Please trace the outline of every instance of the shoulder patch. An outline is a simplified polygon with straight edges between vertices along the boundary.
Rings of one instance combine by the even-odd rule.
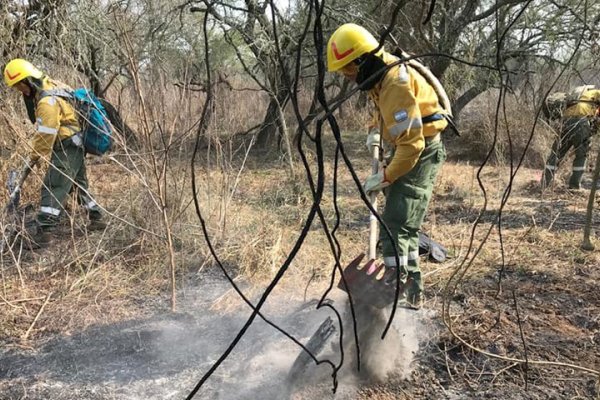
[[[408,112],[405,110],[400,110],[394,113],[394,120],[397,122],[401,122],[405,121],[408,117]]]

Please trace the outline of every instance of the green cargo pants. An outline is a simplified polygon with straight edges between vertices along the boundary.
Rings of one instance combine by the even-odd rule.
[[[58,224],[65,200],[72,191],[76,192],[78,204],[82,205],[87,210],[90,220],[99,220],[102,216],[100,208],[91,197],[88,191],[88,184],[85,165],[85,153],[82,147],[74,145],[71,139],[66,139],[54,146],[50,164],[46,173],[41,191],[41,200],[40,209],[36,219],[40,227],[45,230],[50,229]]]
[[[407,297],[413,296],[420,293],[423,289],[423,284],[419,264],[419,231],[431,198],[434,182],[446,157],[446,151],[438,136],[438,140],[426,141],[426,146],[417,163],[411,171],[397,180],[385,190],[386,202],[382,218],[391,232],[391,239],[382,226],[380,230],[380,240],[384,261],[387,267],[397,267],[395,256],[394,243],[397,245],[400,264],[405,267],[414,283],[407,289]]]
[[[584,117],[582,118],[570,118],[565,120],[563,124],[563,128],[560,135],[553,144],[551,153],[546,163],[544,173],[541,184],[543,189],[548,187],[554,178],[555,173],[559,165],[567,154],[570,149],[574,147],[575,157],[572,168],[572,173],[569,182],[569,187],[576,189],[580,188],[582,178],[585,171],[587,156],[590,146],[590,139],[592,134],[592,130],[588,119]]]

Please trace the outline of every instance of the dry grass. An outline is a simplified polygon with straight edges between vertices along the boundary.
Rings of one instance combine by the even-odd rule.
[[[190,151],[193,145],[194,118],[180,118],[177,109],[197,115],[200,93],[188,102],[175,89],[163,88],[168,100],[150,104],[158,128],[142,141],[142,148],[130,153],[119,147],[112,159],[90,162],[89,172],[92,191],[110,214],[110,227],[103,233],[79,234],[74,228],[84,225],[84,218],[73,204],[68,205],[72,219],[66,222],[50,248],[18,255],[17,262],[5,255],[2,262],[0,297],[0,341],[19,346],[29,346],[53,333],[71,334],[97,322],[108,323],[147,315],[165,307],[164,302],[150,299],[167,299],[169,288],[168,251],[165,245],[165,233],[156,201],[157,185],[151,181],[153,169],[146,156],[153,150],[159,157],[170,157],[166,181],[168,212],[174,237],[178,287],[184,287],[189,274],[213,272],[216,266],[201,230],[191,197]],[[554,191],[541,195],[536,188],[541,169],[523,168],[516,177],[511,197],[503,212],[502,239],[504,258],[501,251],[499,231],[495,228],[453,295],[452,316],[457,332],[485,349],[497,341],[499,353],[510,353],[519,343],[519,324],[512,313],[512,292],[518,293],[533,356],[550,358],[543,345],[562,338],[569,343],[561,356],[568,359],[578,352],[575,343],[591,333],[564,313],[576,310],[576,296],[587,302],[590,315],[598,312],[594,283],[598,278],[599,254],[580,251],[586,194],[561,191],[566,168],[561,169]],[[253,125],[264,100],[253,96],[254,102],[240,101],[245,94],[221,89],[221,95],[240,105],[238,118],[226,114],[226,108],[218,108],[207,146],[201,150],[196,166],[199,204],[214,248],[225,269],[246,283],[250,296],[274,276],[297,241],[313,200],[301,164],[297,162],[294,177],[278,158],[254,153],[245,158],[251,143],[244,140],[231,140],[231,133]],[[467,254],[473,225],[484,202],[477,178],[477,162],[457,161],[460,149],[467,149],[475,159],[490,142],[490,120],[477,129],[465,129],[466,135],[448,149],[454,161],[446,163],[437,182],[424,230],[449,248],[453,258],[443,265],[424,262],[429,308],[440,311],[445,284]],[[335,203],[341,212],[337,237],[342,248],[341,262],[343,266],[366,248],[369,211],[359,198],[348,170],[342,166],[338,172],[338,198],[332,196],[334,141],[326,132],[325,187],[322,210],[330,230],[336,222]],[[335,261],[320,222],[317,218],[278,289],[295,299],[317,296],[327,288]],[[508,178],[505,141],[496,154],[495,165],[484,168],[480,175],[488,195],[487,211],[481,214],[481,223],[472,240],[478,247],[495,218]],[[433,349],[440,344],[459,347],[460,353],[431,351],[422,364],[442,366],[456,376],[462,373],[473,388],[490,383],[463,371],[464,359],[473,360],[479,372],[488,370],[477,355],[460,348],[444,330],[429,339]],[[386,399],[436,396],[420,386],[396,380],[391,386],[365,389],[360,398]],[[369,165],[362,132],[344,131],[344,144],[361,180],[368,176]],[[549,141],[542,133],[536,140],[526,165],[541,166]],[[213,303],[212,310],[231,311],[242,301],[231,291]],[[120,96],[129,121],[136,128],[140,121],[131,95]],[[522,148],[527,127],[525,120],[511,120],[517,151]],[[29,181],[22,198],[23,203],[36,203],[41,177]],[[159,140],[172,133],[181,137],[181,143],[166,151]],[[442,373],[416,373],[428,385]],[[570,360],[594,367],[593,354]],[[0,174],[19,164],[15,158],[2,164]],[[504,371],[495,381],[507,382],[515,377]],[[10,121],[18,119],[12,106],[5,108]],[[37,320],[36,316],[49,293],[52,297]],[[316,163],[314,150],[306,150],[313,169]],[[498,294],[499,271],[503,271],[503,291]],[[26,136],[27,125],[14,129]],[[533,295],[540,295],[548,304],[540,304]],[[11,139],[0,135],[10,149]],[[357,122],[365,117],[351,112]],[[29,331],[28,341],[20,340]]]
[[[461,115],[461,137],[455,140],[458,152],[454,157],[460,157],[464,160],[478,161],[484,159],[494,144],[494,139],[496,135],[495,144],[491,154],[491,162],[500,165],[509,164],[511,157],[511,148],[515,164],[522,156],[532,131],[534,121],[532,117],[536,110],[529,104],[525,104],[511,95],[507,95],[505,105],[507,119],[504,118],[504,104],[500,110],[497,130],[496,125],[497,91],[489,91],[479,96],[466,107]],[[524,165],[533,168],[542,168],[557,131],[541,120],[536,123],[534,135],[524,159]]]
[[[290,177],[289,172],[280,166],[277,160],[250,159],[239,176],[234,159],[239,160],[239,154],[203,155],[205,161],[221,159],[228,165],[219,172],[203,169],[199,170],[199,199],[213,243],[222,262],[247,277],[260,280],[273,276],[297,240],[313,198],[302,176]],[[119,165],[109,163],[90,166],[91,186],[100,201],[114,216],[107,238],[96,238],[95,233],[88,241],[91,254],[107,253],[117,258],[110,263],[123,262],[123,294],[135,288],[136,293],[155,292],[157,287],[155,280],[164,278],[164,255],[160,248],[161,238],[160,221],[147,188],[138,174],[125,173]],[[482,202],[476,178],[476,166],[447,163],[438,181],[425,230],[447,245],[457,254],[463,252],[469,237],[469,228]],[[189,173],[185,164],[181,164],[179,173],[168,178],[178,197],[170,202],[179,206],[171,214],[178,217],[173,224],[179,247],[179,255],[183,272],[193,264],[193,269],[212,264],[210,255],[205,245],[189,194]],[[532,189],[531,181],[540,171],[525,169],[520,174],[515,185],[518,193],[511,198],[506,214],[509,221],[514,213],[519,226],[505,228],[507,253],[520,257],[518,244],[525,240],[534,241],[543,236],[546,225],[536,219],[536,209],[553,206],[553,199],[542,200]],[[342,265],[363,249],[368,212],[358,197],[348,171],[340,167],[339,176],[340,183],[337,202],[342,214],[338,237],[344,250]],[[333,265],[333,258],[324,234],[317,221],[292,266],[291,272],[303,279],[306,275],[327,276]],[[494,209],[506,182],[507,168],[488,167],[481,173],[490,197],[489,209]],[[363,148],[363,136],[357,134],[345,134],[344,140],[356,169],[363,178],[368,168]],[[322,206],[330,228],[335,221],[330,182],[333,173],[331,137],[329,137],[326,171],[328,184]],[[497,235],[480,257],[481,264],[498,260]],[[102,281],[86,280],[86,290],[92,298],[98,293],[108,293]],[[9,300],[30,296],[26,287],[21,287],[22,295],[6,290],[3,295]],[[34,201],[39,187],[26,187],[24,201]],[[144,279],[151,277],[147,284],[134,278],[134,286],[129,286],[131,272],[137,268],[141,269],[132,276]],[[70,287],[73,274],[53,271],[65,279],[64,286]],[[4,278],[6,288],[16,288],[10,274]],[[116,286],[120,280],[114,265],[110,266]],[[152,235],[137,228],[157,233]],[[584,205],[583,199],[579,199],[580,208]],[[70,255],[62,253],[66,260]],[[43,255],[49,257],[50,250]]]

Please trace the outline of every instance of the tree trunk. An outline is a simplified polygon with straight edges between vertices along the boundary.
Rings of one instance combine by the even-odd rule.
[[[453,111],[455,123],[459,121],[461,111],[476,97],[480,94],[484,92],[487,88],[479,86],[475,86],[470,88],[457,99],[455,101],[453,105]]]
[[[581,246],[583,250],[591,251],[595,249],[595,247],[590,238],[592,231],[591,225],[592,225],[594,205],[595,201],[595,196],[598,183],[600,175],[600,150],[597,155],[596,162],[593,174],[592,185],[589,196],[586,215],[586,220],[584,229],[583,242]]]
[[[137,144],[137,137],[136,133],[122,118],[118,110],[110,103],[104,99],[99,99],[101,103],[106,110],[108,115],[108,118],[113,126],[124,138],[127,146],[132,146]]]
[[[89,68],[87,68],[86,74],[90,82],[91,86],[93,92],[98,96],[100,95],[101,87],[99,77],[99,72],[97,56],[98,52],[98,49],[90,45],[90,63]]]
[[[283,91],[277,94],[277,98],[271,98],[265,116],[257,134],[256,146],[259,150],[266,151],[274,144],[278,143],[281,132],[278,133],[279,127],[285,125],[280,122],[280,116],[279,107],[284,108],[289,98],[287,91]]]

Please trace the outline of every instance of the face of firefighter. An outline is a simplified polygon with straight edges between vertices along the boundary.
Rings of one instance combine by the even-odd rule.
[[[26,96],[30,96],[31,94],[31,89],[28,85],[23,82],[19,82],[15,84],[14,85],[13,87]]]
[[[359,69],[357,64],[353,62],[350,62],[350,63],[343,67],[340,71],[340,73],[344,75],[345,78],[351,81],[356,82],[356,80],[358,73]]]

